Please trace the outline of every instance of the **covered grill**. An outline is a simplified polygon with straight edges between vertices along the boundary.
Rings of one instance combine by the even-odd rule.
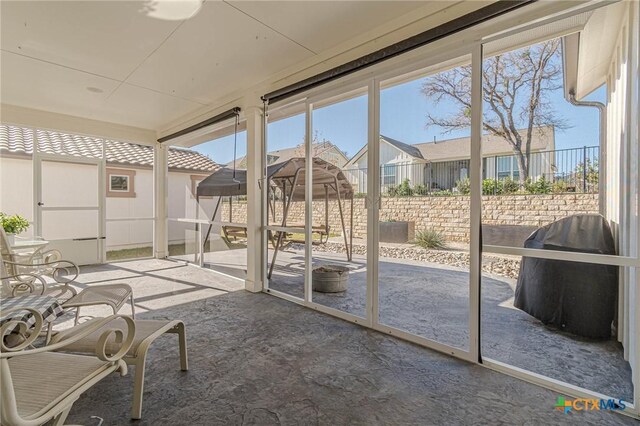
[[[618,270],[617,266],[557,260],[523,257],[516,288],[514,305],[545,323],[558,327],[565,331],[589,338],[609,338],[616,305],[618,282]],[[615,244],[609,225],[603,216],[595,214],[570,216],[540,228],[525,241],[525,248],[568,251],[612,255],[616,254]]]

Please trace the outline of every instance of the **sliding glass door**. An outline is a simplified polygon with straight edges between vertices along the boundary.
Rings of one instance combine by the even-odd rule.
[[[378,300],[378,322],[386,331],[407,334],[424,343],[432,343],[448,351],[454,350],[463,356],[469,350],[470,286],[469,260],[471,231],[470,224],[470,193],[473,186],[470,179],[471,139],[471,115],[467,113],[472,105],[471,55],[466,55],[380,81],[380,133],[378,143],[379,198],[377,278]],[[447,83],[456,78],[460,79],[459,84],[452,86]]]
[[[625,4],[619,3],[584,13],[554,17],[533,26],[461,36],[462,43],[439,44],[393,66],[387,65],[311,90],[285,106],[269,106],[266,144],[267,181],[266,224],[268,291],[320,311],[531,381],[565,394],[581,397],[637,401],[638,278],[637,147],[626,131],[625,53],[631,36],[620,38],[604,85],[600,79],[578,100],[575,96],[576,73],[584,72],[576,55],[592,58],[576,40],[612,16],[624,17]]]
[[[633,348],[624,344],[623,331],[630,323],[624,318],[634,314],[636,307],[630,302],[636,283],[627,284],[636,271],[619,254],[630,231],[616,216],[615,210],[604,208],[607,203],[620,210],[614,182],[622,180],[629,189],[634,187],[631,171],[621,162],[613,173],[608,172],[604,157],[615,150],[620,139],[605,141],[598,108],[585,108],[571,97],[571,68],[572,42],[579,34],[571,33],[558,37],[539,38],[523,44],[523,34],[517,34],[484,45],[483,70],[483,153],[484,172],[481,220],[483,240],[481,312],[481,353],[485,363],[502,368],[514,368],[579,388],[629,402],[635,397],[631,363]],[[603,84],[586,98],[592,102],[607,103],[607,86]],[[613,13],[618,6],[605,7],[595,14]],[[543,27],[537,30],[544,35],[547,30]],[[628,231],[616,235],[622,227]],[[624,198],[629,203],[630,190]]]
[[[346,314],[358,322],[368,319],[367,248],[367,172],[366,161],[369,144],[368,113],[369,103],[368,87],[364,86],[333,97],[315,100],[312,104],[312,137],[308,151],[307,162],[313,170],[307,200],[311,225],[306,236],[311,250],[311,287],[308,299],[316,305],[336,314]]]

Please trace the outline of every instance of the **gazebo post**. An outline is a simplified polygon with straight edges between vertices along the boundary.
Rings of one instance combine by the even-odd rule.
[[[345,245],[345,248],[347,256],[347,260],[351,262],[351,255],[349,249],[348,241],[346,233],[346,228],[343,211],[341,198],[340,195],[340,189],[337,177],[334,177],[335,182],[336,186],[336,191],[337,197],[340,216]]]
[[[349,249],[350,261],[352,260],[353,250],[353,230],[354,208],[354,202],[353,195],[351,196],[350,205],[350,231],[349,238],[350,236]]]
[[[200,196],[196,191],[196,246],[198,249],[193,255],[193,263],[198,263],[201,267],[204,263],[204,260],[202,258],[204,255],[204,250],[202,246],[202,233],[200,230],[200,222],[197,221],[200,220]],[[185,240],[185,251],[186,249],[187,243]],[[198,254],[200,257],[200,261],[198,261]]]
[[[296,172],[288,200],[285,199],[283,214],[282,227],[285,227],[289,208],[293,200],[293,194],[299,177],[299,173],[301,169],[299,168]],[[285,231],[279,231],[276,247],[274,249],[274,253],[267,277],[269,279],[271,278],[277,256],[282,240]],[[283,187],[285,185],[283,181]]]
[[[327,233],[327,241],[329,237],[329,211],[328,213],[329,207],[329,203],[328,196],[329,192],[328,185],[326,184],[324,185],[325,191],[325,230]]]
[[[222,196],[219,196],[211,220],[211,222],[215,221],[215,217],[217,213],[220,206],[222,200]],[[205,239],[203,243],[203,250],[204,252],[204,247],[208,241],[212,228],[213,224],[210,223],[208,229]]]

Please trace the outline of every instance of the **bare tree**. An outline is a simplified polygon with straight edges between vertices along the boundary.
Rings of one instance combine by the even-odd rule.
[[[512,147],[518,161],[520,182],[524,183],[529,175],[530,151],[535,127],[552,126],[559,128],[566,127],[564,122],[553,109],[547,96],[550,92],[561,87],[562,69],[560,57],[560,42],[558,38],[545,42],[494,56],[483,60],[483,128],[487,132],[507,140]],[[427,126],[437,126],[449,132],[470,126],[471,112],[471,65],[454,68],[427,78],[422,87],[422,93],[437,104],[443,101],[453,102],[457,109],[453,114],[439,116],[429,113],[427,117]]]
[[[322,155],[334,149],[348,159],[348,155],[346,151],[341,150],[330,141],[323,137],[317,129],[314,132],[311,145],[312,157],[320,157],[331,163],[340,167],[343,165],[342,162],[338,161],[330,155],[325,155],[326,159]],[[300,157],[305,157],[305,143],[303,142],[295,148],[295,156]]]

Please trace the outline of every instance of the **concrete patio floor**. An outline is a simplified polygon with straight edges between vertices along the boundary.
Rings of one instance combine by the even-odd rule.
[[[143,419],[132,423],[143,425],[316,424],[367,424],[637,424],[631,418],[607,412],[586,412],[565,414],[552,408],[559,394],[510,377],[317,312],[266,294],[252,294],[241,290],[241,282],[208,271],[170,261],[145,260],[83,268],[83,285],[101,282],[129,282],[137,293],[140,318],[183,319],[187,325],[190,367],[188,372],[180,372],[177,342],[174,336],[159,338],[151,349],[147,364]],[[88,425],[96,424],[95,416],[103,417],[105,425],[129,424],[133,379],[132,370],[126,378],[112,375],[84,394],[75,404],[67,422]]]
[[[629,363],[624,360],[622,345],[614,339],[604,340],[587,339],[549,327],[513,306],[515,280],[483,273],[482,284],[482,329],[481,342],[482,356],[585,388],[628,401],[633,399],[632,375]],[[379,266],[379,322],[383,324],[452,346],[468,350],[469,273],[465,269],[431,263],[397,259],[381,258]],[[348,291],[330,294],[313,292],[312,300],[322,305],[365,318],[366,308],[366,258],[354,254],[353,262],[347,262],[344,254],[314,253],[313,265],[330,264],[350,267]],[[280,253],[269,288],[303,298],[303,284],[304,258],[303,252],[290,250]]]

